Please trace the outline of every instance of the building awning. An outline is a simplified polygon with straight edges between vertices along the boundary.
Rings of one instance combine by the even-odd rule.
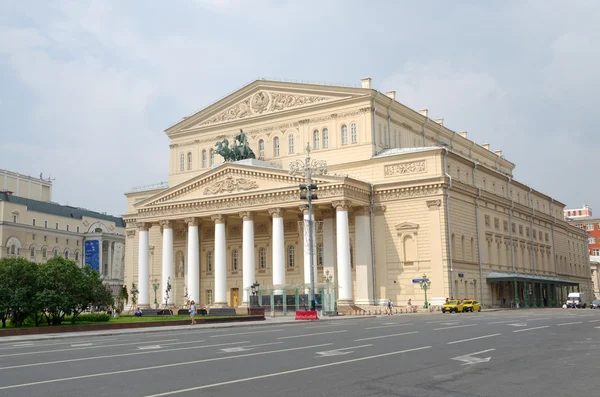
[[[487,275],[487,282],[513,281],[542,282],[570,286],[578,286],[580,283],[561,279],[556,277],[544,276],[529,274],[520,273],[502,272],[492,272]]]

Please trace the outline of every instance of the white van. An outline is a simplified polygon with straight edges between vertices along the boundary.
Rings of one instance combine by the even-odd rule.
[[[572,292],[568,294],[567,302],[566,303],[567,307],[586,308],[585,294],[581,292]]]

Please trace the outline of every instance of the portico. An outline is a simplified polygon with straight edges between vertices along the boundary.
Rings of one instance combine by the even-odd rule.
[[[149,259],[150,245],[149,233],[156,227],[160,232],[161,305],[165,303],[165,287],[167,283],[176,284],[176,270],[175,245],[183,243],[187,247],[185,260],[185,285],[189,300],[212,307],[234,306],[247,307],[249,301],[248,290],[258,277],[265,283],[279,285],[295,282],[310,283],[308,228],[302,227],[302,222],[308,215],[304,207],[299,204],[297,183],[301,181],[276,168],[266,171],[257,169],[253,165],[229,163],[215,168],[212,175],[207,175],[140,203],[137,217],[125,219],[129,223],[136,223],[139,236],[138,258],[139,292],[138,305],[147,306],[150,302],[150,288],[141,280],[149,280],[151,263]],[[348,178],[323,176],[320,180],[322,200],[315,206],[316,220],[321,225],[313,246],[316,280],[322,280],[325,270],[329,270],[338,286],[338,305],[342,307],[353,305],[358,295],[360,302],[373,303],[372,266],[370,251],[371,236],[368,201],[360,196],[368,194],[365,186]],[[265,182],[284,179],[288,186],[270,186],[265,183],[265,191],[258,191],[258,185],[249,176],[262,178]],[[169,295],[168,305],[184,305],[182,287]],[[357,264],[351,263],[351,245],[363,251],[355,256]],[[175,227],[185,228],[185,235],[175,236]],[[177,215],[186,210],[185,218]],[[189,191],[194,191],[195,197],[190,197]],[[355,279],[357,270],[361,279]],[[232,293],[237,293],[238,303]]]

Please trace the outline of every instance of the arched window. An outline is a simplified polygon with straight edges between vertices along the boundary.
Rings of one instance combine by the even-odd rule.
[[[213,255],[212,251],[208,251],[207,254],[207,271],[208,273],[212,273],[213,269]]]
[[[342,125],[341,128],[341,137],[342,145],[344,145],[348,144],[348,138],[347,127],[346,125]]]
[[[294,153],[294,138],[293,134],[290,134],[288,137],[288,151],[290,154]]]
[[[295,246],[291,245],[289,245],[287,251],[287,267],[291,269],[293,269],[295,266]]]
[[[69,259],[70,253],[68,249],[64,251],[64,257],[65,259]]]
[[[75,262],[79,263],[79,251],[75,251],[74,258]]]
[[[273,149],[274,157],[278,157],[280,154],[280,144],[279,137],[275,137],[273,141]]]
[[[42,250],[42,258],[45,259],[47,258],[47,247],[43,247]]]
[[[258,145],[259,156],[263,158],[265,157],[265,147],[264,140],[260,139]]]
[[[58,248],[54,248],[53,253],[53,257],[58,257],[59,253],[59,252]]]
[[[317,250],[317,266],[319,267],[323,267],[324,257],[323,245],[322,243],[318,245]]]
[[[323,137],[322,142],[322,147],[325,148],[323,149],[328,148],[328,129],[326,128],[324,128],[322,133]]]
[[[351,142],[353,143],[357,143],[357,130],[356,123],[352,123],[350,127],[351,131]]]
[[[313,133],[313,149],[319,149],[319,135],[320,135],[318,130],[314,130]]]
[[[262,246],[259,250],[259,269],[266,269],[266,249],[263,247]]]
[[[232,271],[237,271],[239,267],[239,255],[238,250],[233,250],[232,253]]]
[[[209,164],[210,166],[214,166],[214,159],[215,153],[213,149],[210,149],[209,154]]]
[[[30,248],[30,257],[33,259],[35,259],[36,255],[36,247],[33,245],[31,245]]]
[[[190,170],[192,169],[192,153],[190,152],[188,152],[187,157],[188,162],[187,169]]]
[[[207,154],[206,150],[203,150],[202,153],[202,166],[204,169],[207,165]]]
[[[180,171],[184,171],[185,157],[184,153],[181,153],[180,156]]]

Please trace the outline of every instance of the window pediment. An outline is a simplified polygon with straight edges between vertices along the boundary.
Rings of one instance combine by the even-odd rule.
[[[419,227],[419,224],[410,222],[404,222],[395,226],[399,236],[400,236],[404,234],[411,234],[416,235],[418,231]]]

